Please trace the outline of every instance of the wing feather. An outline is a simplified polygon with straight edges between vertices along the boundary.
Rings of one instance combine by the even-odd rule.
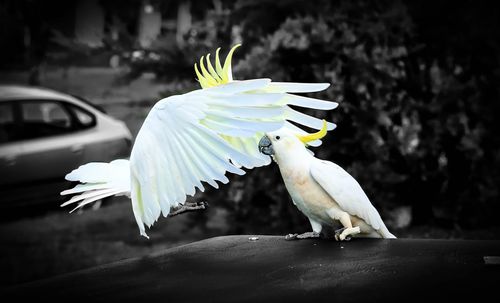
[[[214,105],[231,106],[243,107],[268,106],[281,106],[283,98],[287,94],[281,93],[277,93],[258,92],[254,93],[244,93],[236,94],[232,95],[207,93],[206,96],[212,98],[207,100],[209,102]],[[235,96],[239,96],[236,103]]]
[[[211,106],[211,110],[207,111],[210,114],[226,117],[248,118],[253,119],[271,119],[280,116],[282,116],[284,112],[284,108],[281,106],[269,107],[271,106],[264,106],[244,107],[234,104],[227,106],[223,106],[217,105]]]
[[[255,133],[255,129],[258,129],[263,132],[269,132],[278,129],[283,126],[283,121],[255,120],[249,120],[238,118],[233,118],[225,113],[215,116],[213,110],[210,115],[207,115],[206,120],[202,121],[207,125],[211,125],[209,127],[219,133],[225,135],[240,137],[252,137]]]
[[[297,111],[287,106],[285,110],[285,116],[288,120],[293,121],[302,125],[312,128],[320,130],[322,128],[323,124],[322,119],[319,119],[305,114]],[[336,126],[334,123],[328,122],[327,123],[327,130],[333,130]]]
[[[364,220],[376,230],[378,230],[385,226],[380,215],[368,198],[357,181],[352,176],[339,166],[332,162],[316,159],[314,159],[311,165],[310,171],[313,178],[339,205],[345,211],[351,215],[357,216]]]
[[[278,91],[292,93],[306,93],[322,91],[326,89],[330,86],[330,83],[308,83],[286,82],[271,82],[268,87],[272,91]]]
[[[302,96],[298,96],[289,94],[287,94],[287,104],[292,105],[298,106],[306,108],[311,108],[325,110],[330,110],[335,109],[338,105],[338,103],[336,102],[329,101],[311,98]]]

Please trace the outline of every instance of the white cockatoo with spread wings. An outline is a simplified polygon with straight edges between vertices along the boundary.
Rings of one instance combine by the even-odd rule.
[[[131,199],[133,212],[141,235],[147,237],[146,227],[151,227],[162,215],[166,217],[183,210],[196,209],[199,205],[187,205],[186,197],[195,195],[197,189],[204,192],[206,184],[218,188],[218,182],[225,184],[229,182],[226,172],[242,175],[249,169],[270,164],[270,157],[259,152],[258,146],[260,138],[266,133],[284,128],[301,135],[307,134],[299,125],[321,130],[323,125],[321,120],[296,110],[289,106],[322,110],[330,110],[337,107],[338,103],[291,94],[319,92],[329,87],[329,83],[307,83],[273,82],[269,79],[236,80],[232,78],[231,59],[237,45],[231,48],[222,66],[219,57],[219,48],[216,52],[214,66],[210,60],[210,54],[200,59],[199,66],[195,63],[195,72],[202,88],[182,95],[171,96],[158,101],[150,111],[136,137],[129,160],[121,159],[106,163],[92,163],[84,164],[67,175],[66,180],[81,182],[73,188],[63,191],[61,195],[74,195],[61,206],[77,203],[75,209],[112,195],[128,195]],[[335,128],[335,124],[327,123],[326,127],[329,131]],[[321,140],[315,140],[309,145],[317,146],[321,144]]]

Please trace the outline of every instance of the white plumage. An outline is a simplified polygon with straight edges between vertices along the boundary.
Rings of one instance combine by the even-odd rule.
[[[326,135],[327,131],[326,126],[317,134],[303,136],[288,128],[284,128],[276,131],[267,133],[261,140],[259,147],[263,153],[271,154],[278,165],[286,187],[295,205],[310,221],[314,233],[305,233],[301,235],[289,235],[288,238],[297,238],[318,237],[324,226],[335,226],[337,220],[346,228],[338,232],[337,239],[343,240],[351,236],[361,235],[371,237],[396,238],[388,230],[378,212],[372,204],[358,182],[348,173],[335,163],[318,159],[307,149],[305,145]]]
[[[350,215],[360,218],[377,233],[382,237],[387,238],[394,238],[385,225],[379,213],[373,205],[357,181],[348,173],[342,168],[335,163],[314,158],[311,164],[310,174],[313,178],[338,204],[341,209]]]
[[[61,192],[61,195],[68,195],[79,194],[61,205],[61,207],[78,202],[80,203],[71,212],[88,204],[109,196],[118,195],[130,195],[130,168],[128,160],[119,159],[108,163],[98,162],[88,163],[79,167],[79,168],[66,175],[66,180],[73,181],[77,181],[82,183],[75,186],[74,188]]]

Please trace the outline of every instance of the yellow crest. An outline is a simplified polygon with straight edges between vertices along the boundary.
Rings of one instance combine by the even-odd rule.
[[[194,68],[200,84],[202,88],[208,88],[227,83],[233,80],[232,77],[231,63],[233,52],[242,44],[237,44],[232,47],[227,56],[224,63],[224,66],[221,66],[219,55],[220,48],[216,49],[215,64],[215,69],[210,61],[210,53],[206,57],[207,67],[205,67],[204,62],[204,56],[201,57],[199,62],[201,73],[198,69],[196,62]]]
[[[299,140],[305,144],[312,141],[318,140],[326,136],[327,132],[327,124],[326,120],[322,119],[323,124],[322,129],[319,131],[315,133],[310,134],[301,136],[302,135],[296,135],[299,139]]]

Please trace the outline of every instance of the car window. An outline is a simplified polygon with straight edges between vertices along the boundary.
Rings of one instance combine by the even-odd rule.
[[[69,132],[72,130],[72,123],[70,114],[66,110],[63,105],[58,102],[50,101],[25,101],[21,103],[21,110],[23,134],[23,139],[28,139],[37,138],[61,134]]]
[[[15,128],[16,127],[14,119],[14,111],[13,107],[11,103],[0,104],[0,143],[8,142],[13,140],[14,136]]]
[[[76,106],[72,105],[70,107],[71,110],[74,114],[76,118],[79,123],[83,128],[87,128],[95,125],[95,117],[90,113]]]

